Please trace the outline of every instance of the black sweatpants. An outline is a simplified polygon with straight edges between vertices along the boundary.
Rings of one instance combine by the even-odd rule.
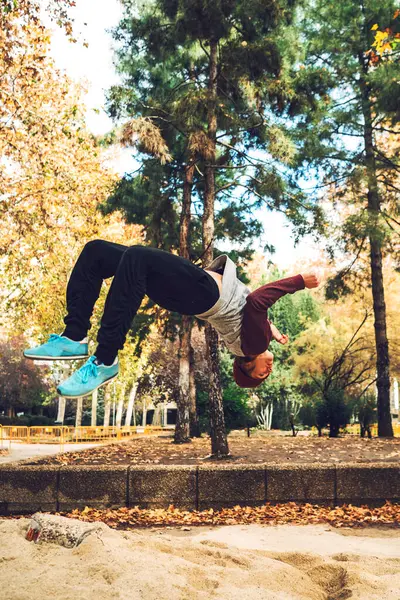
[[[72,271],[67,287],[66,297],[67,303],[67,314],[64,319],[66,327],[62,335],[78,342],[84,338],[91,327],[90,320],[95,303],[99,296],[103,279],[114,277],[106,299],[101,325],[97,337],[98,344],[95,354],[99,361],[105,364],[112,364],[119,350],[123,348],[127,333],[145,295],[149,296],[154,302],[166,309],[188,315],[200,314],[210,309],[217,301],[219,297],[218,285],[210,275],[186,259],[158,249],[138,245],[127,246],[102,240],[92,240],[85,245]]]

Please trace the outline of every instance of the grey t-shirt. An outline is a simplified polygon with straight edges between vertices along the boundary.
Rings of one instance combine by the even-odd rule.
[[[204,313],[196,315],[200,319],[208,321],[218,332],[221,336],[229,350],[236,356],[245,356],[241,349],[241,329],[243,317],[243,312],[247,296],[252,292],[236,277],[236,267],[232,260],[226,255],[221,255],[215,259],[207,269],[216,272],[220,272],[223,268],[222,285],[221,295],[218,300],[209,310]]]

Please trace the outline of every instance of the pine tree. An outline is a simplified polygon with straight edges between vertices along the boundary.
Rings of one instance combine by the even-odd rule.
[[[282,46],[292,17],[293,2],[266,3],[260,0],[236,2],[223,0],[211,3],[200,0],[155,0],[145,5],[138,17],[131,3],[126,0],[124,18],[115,31],[115,38],[119,44],[117,65],[124,78],[124,84],[113,88],[109,95],[109,113],[116,118],[132,119],[131,130],[138,135],[143,149],[150,149],[149,136],[143,135],[143,123],[157,127],[172,159],[165,168],[170,172],[165,186],[183,187],[185,167],[194,161],[193,196],[195,211],[202,201],[202,257],[204,267],[211,262],[218,239],[234,234],[238,242],[243,242],[242,256],[248,254],[250,240],[261,233],[260,225],[253,217],[254,210],[261,207],[284,212],[296,224],[298,236],[313,228],[320,218],[319,210],[314,210],[312,220],[309,213],[314,207],[307,203],[301,190],[292,190],[287,183],[286,171],[293,158],[294,147],[276,115],[282,115],[286,100],[284,86],[280,78],[285,68]],[[210,395],[212,426],[212,453],[217,456],[227,455],[228,449],[223,423],[222,398],[219,379],[217,335],[206,326],[210,361]],[[193,227],[192,248],[198,250],[198,227],[196,222]],[[152,147],[153,155],[166,156],[161,142]],[[264,160],[257,151],[268,151]],[[139,196],[130,200],[137,204]]]
[[[371,48],[374,38],[374,24],[390,27],[395,15],[395,1],[383,0],[378,3],[373,0],[344,0],[340,2],[311,0],[303,14],[302,31],[305,41],[304,64],[300,65],[303,75],[303,95],[313,94],[316,87],[309,74],[317,67],[322,67],[330,80],[331,93],[322,98],[312,112],[293,102],[290,110],[295,119],[298,140],[300,173],[304,174],[312,168],[313,175],[317,169],[324,177],[326,185],[333,189],[336,202],[347,200],[345,219],[341,226],[341,245],[355,257],[350,268],[342,269],[329,283],[327,289],[328,297],[334,298],[351,290],[351,279],[359,266],[359,258],[364,252],[369,254],[369,279],[371,283],[374,309],[378,400],[378,434],[389,438],[393,434],[390,411],[389,353],[386,326],[386,314],[382,265],[382,258],[390,249],[392,225],[398,212],[397,200],[393,200],[393,175],[399,172],[398,158],[389,154],[384,145],[384,137],[395,128],[398,115],[399,81],[400,65],[398,60],[376,62]],[[301,79],[297,78],[297,93]]]

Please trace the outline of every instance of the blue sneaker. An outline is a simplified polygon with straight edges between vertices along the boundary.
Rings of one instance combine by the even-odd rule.
[[[35,360],[71,360],[85,358],[89,357],[87,338],[81,342],[77,342],[57,334],[51,334],[47,342],[37,347],[26,349],[22,354],[27,358]]]
[[[117,376],[119,371],[119,367],[118,358],[112,365],[108,366],[101,363],[97,365],[95,356],[91,356],[84,364],[81,368],[76,371],[67,379],[57,387],[57,392],[62,396],[69,398],[81,397],[87,395],[106,384]]]

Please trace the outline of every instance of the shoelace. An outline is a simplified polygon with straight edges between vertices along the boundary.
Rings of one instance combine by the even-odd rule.
[[[58,334],[51,334],[48,341],[49,342],[57,341],[57,340],[61,339],[62,336]]]
[[[90,376],[97,377],[98,371],[98,366],[93,362],[97,359],[93,356],[77,371],[76,370],[76,375],[82,383],[87,383]]]

